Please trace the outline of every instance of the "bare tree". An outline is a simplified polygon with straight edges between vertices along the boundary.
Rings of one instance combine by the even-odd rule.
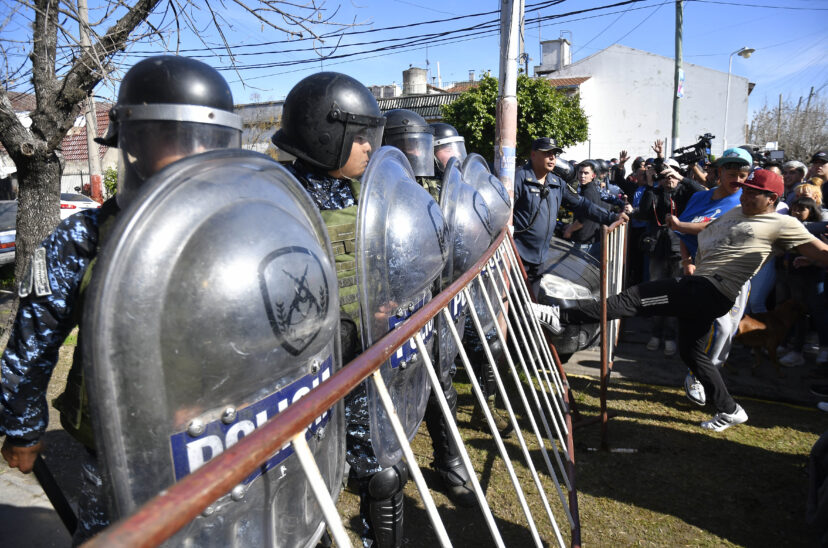
[[[816,151],[828,148],[828,100],[812,88],[807,98],[801,97],[796,101],[782,101],[781,106],[765,104],[754,116],[749,127],[749,142],[759,145],[769,142],[778,141],[779,148],[785,151],[787,158],[807,162]]]
[[[209,1],[183,0],[111,0],[96,10],[97,21],[82,21],[75,0],[0,0],[6,15],[0,16],[0,59],[4,69],[0,81],[0,141],[16,166],[19,185],[15,277],[21,279],[33,251],[58,223],[60,178],[62,173],[61,142],[79,114],[82,103],[97,85],[116,69],[125,49],[138,41],[176,52],[183,34],[192,33],[206,46],[228,56],[235,65],[232,48],[224,33],[230,25],[222,16],[226,9],[225,2],[237,8],[262,27],[282,32],[291,37],[321,39],[314,31],[317,26],[328,24],[344,27],[331,21],[334,15],[313,0],[298,3],[267,0],[224,0],[218,12]],[[28,116],[32,123],[27,127],[18,117],[12,104],[13,94],[21,91],[34,93],[37,107]],[[91,43],[83,48],[77,35],[80,23],[86,27]],[[16,301],[0,342],[0,348],[4,347],[17,307]]]

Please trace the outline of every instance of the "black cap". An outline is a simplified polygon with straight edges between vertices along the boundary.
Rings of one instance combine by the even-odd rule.
[[[828,162],[828,151],[822,150],[814,154],[810,161],[811,163],[818,162],[824,163]]]
[[[547,137],[543,137],[535,140],[532,145],[532,150],[547,151],[553,150],[558,153],[563,152],[563,149],[558,146],[555,140]]]

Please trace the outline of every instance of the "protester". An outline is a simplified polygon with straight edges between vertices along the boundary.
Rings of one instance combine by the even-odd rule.
[[[756,170],[753,179],[742,182],[741,207],[736,207],[709,224],[699,235],[695,273],[683,277],[647,282],[630,288],[607,299],[607,319],[638,316],[672,315],[679,318],[679,350],[681,357],[701,383],[716,409],[716,414],[710,420],[701,423],[702,428],[717,431],[746,422],[748,417],[744,409],[734,401],[728,392],[718,368],[714,366],[706,352],[710,330],[715,319],[728,312],[745,284],[756,272],[771,253],[773,246],[796,250],[824,267],[828,267],[828,246],[807,231],[795,218],[775,214],[776,203],[784,191],[782,178],[766,170]],[[594,322],[601,318],[601,303],[593,299],[571,301],[571,308],[562,311],[557,305],[536,306],[536,313],[552,332],[560,332],[562,323],[581,323]]]

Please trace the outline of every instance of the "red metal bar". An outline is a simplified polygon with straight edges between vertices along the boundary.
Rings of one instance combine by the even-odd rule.
[[[330,408],[381,366],[399,347],[410,339],[460,292],[485,266],[505,237],[505,229],[494,241],[484,255],[461,277],[427,303],[407,320],[298,401],[196,471],[170,487],[149,501],[131,516],[114,524],[83,545],[89,547],[152,547],[162,543],[195,518],[209,505],[229,492],[279,449],[301,432],[323,412]]]

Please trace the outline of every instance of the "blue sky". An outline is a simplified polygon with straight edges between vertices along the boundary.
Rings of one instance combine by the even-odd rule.
[[[684,61],[726,71],[730,54],[746,45],[757,50],[748,60],[733,55],[733,73],[749,78],[756,86],[750,100],[750,108],[753,112],[767,102],[775,104],[779,94],[794,100],[807,95],[811,85],[825,93],[828,80],[828,29],[824,28],[828,13],[828,3],[824,0],[755,0],[749,3],[687,1],[684,5]],[[443,82],[467,79],[471,69],[478,75],[488,69],[496,76],[499,68],[499,38],[496,29],[475,37],[472,30],[450,35],[451,43],[433,43],[428,48],[420,45],[394,52],[376,51],[384,44],[347,47],[351,43],[405,38],[472,27],[498,18],[497,12],[475,17],[345,37],[334,54],[363,52],[353,58],[321,60],[305,65],[243,71],[244,84],[232,71],[223,73],[232,84],[237,103],[248,102],[258,96],[263,100],[283,98],[297,80],[321,68],[348,73],[368,85],[401,82],[403,70],[412,65],[427,68],[436,76],[438,63]],[[530,68],[539,63],[541,40],[558,38],[564,30],[571,34],[573,62],[617,43],[670,57],[674,56],[675,6],[673,2],[652,0],[540,22],[540,29],[536,18],[608,5],[611,1],[568,0],[536,11],[530,10],[542,2],[528,2],[525,29],[526,50],[531,57]],[[354,30],[370,30],[497,11],[500,3],[495,1],[371,0],[354,0],[342,3],[336,20],[361,23]],[[268,51],[241,60],[262,63],[318,58],[314,52],[273,53],[285,45],[257,48]],[[278,39],[273,32],[245,34],[245,18],[240,18],[236,34],[239,42],[252,43]],[[221,67],[228,59],[212,58],[208,62]]]
[[[336,10],[333,21],[356,24],[349,36],[328,38],[323,42],[287,40],[285,34],[264,27],[230,0],[221,3],[213,2],[224,35],[235,48],[237,65],[267,65],[234,71],[230,59],[220,47],[217,32],[206,23],[208,14],[203,8],[194,13],[198,27],[209,29],[200,42],[190,33],[182,36],[182,53],[198,57],[221,70],[232,86],[236,103],[281,99],[302,77],[322,69],[348,73],[367,85],[401,83],[403,71],[411,65],[429,69],[436,76],[438,63],[443,83],[468,79],[470,69],[479,75],[489,69],[496,76],[499,68],[498,0],[343,0],[340,4],[327,0],[326,15]],[[779,94],[794,101],[807,94],[813,85],[826,96],[828,79],[828,0],[686,0],[684,4],[684,61],[727,72],[729,55],[745,45],[757,49],[750,59],[733,56],[733,72],[757,84],[750,98],[751,113],[766,103],[776,104]],[[540,40],[554,39],[565,33],[572,40],[573,62],[616,43],[670,57],[674,56],[675,6],[673,1],[647,0],[632,2],[605,0],[527,1],[525,40],[531,67],[540,63]],[[160,46],[139,42],[128,49],[123,63],[127,67],[152,52],[162,53]],[[7,26],[0,36],[0,41],[29,32],[24,18],[16,28]],[[393,50],[382,51],[390,45],[408,44],[428,34],[447,33],[443,37]],[[617,6],[554,19],[555,15],[621,3]],[[111,98],[116,87],[102,85],[96,91],[100,97]],[[92,20],[101,13],[96,7],[104,2],[90,1]],[[322,59],[312,47],[325,54],[356,56]],[[324,26],[322,32],[332,32],[336,27]],[[205,51],[205,42],[214,48]]]

